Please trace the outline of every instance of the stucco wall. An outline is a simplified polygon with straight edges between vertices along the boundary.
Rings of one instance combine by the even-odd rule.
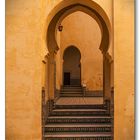
[[[85,84],[86,84],[88,90],[102,90],[103,86],[103,60],[101,50],[100,52],[99,48],[101,41],[101,31],[96,21],[91,17],[83,12],[78,11],[76,12],[75,12],[66,17],[62,22],[63,30],[61,33],[61,40],[60,49],[62,57],[60,58],[63,58],[63,55],[64,51],[68,46],[73,45],[77,47],[80,50],[81,54],[81,82]]]
[[[58,51],[55,59],[56,63],[56,89],[60,90],[62,79],[61,81],[62,75],[61,77],[62,73],[62,65],[61,67],[62,63],[60,51]],[[57,35],[57,42],[60,47],[60,32],[58,32]]]
[[[42,57],[41,52],[45,54],[45,50],[43,51],[41,47],[41,24],[40,20],[41,16],[41,2],[43,1],[37,0],[31,0],[27,1],[21,0],[7,0],[6,3],[6,140],[41,140],[41,90],[43,82],[42,78],[43,72],[44,67],[42,63],[43,58]]]
[[[132,0],[127,1],[125,0],[116,0],[118,1],[114,1],[114,78],[115,91],[114,93],[115,111],[114,122],[115,120],[114,126],[115,140],[134,140],[134,1]]]

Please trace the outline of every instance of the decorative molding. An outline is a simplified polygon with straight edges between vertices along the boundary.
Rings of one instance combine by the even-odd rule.
[[[105,58],[108,62],[109,61],[110,64],[111,62],[112,64],[113,60],[110,54],[108,52],[105,54]]]
[[[47,59],[50,57],[50,53],[47,53],[45,56],[46,60]]]
[[[63,27],[64,26],[60,25],[59,24],[58,29],[61,33],[63,29]]]
[[[44,60],[41,61],[45,64],[46,64],[46,61]]]

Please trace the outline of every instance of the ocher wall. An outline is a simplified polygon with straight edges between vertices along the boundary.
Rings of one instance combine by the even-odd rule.
[[[63,54],[65,49],[71,45],[73,45],[77,47],[80,50],[81,54],[81,82],[85,84],[86,84],[88,90],[102,90],[103,86],[103,60],[101,50],[100,52],[99,48],[101,41],[101,31],[97,23],[93,18],[86,14],[82,12],[78,11],[78,12],[73,13],[66,17],[62,22],[63,30],[61,33],[61,43],[60,45],[61,57],[63,60]]]
[[[41,32],[41,12],[42,4],[41,6],[42,0],[31,0],[27,1],[21,0],[7,0],[6,3],[6,140],[41,140],[41,89],[43,85],[42,75],[43,77],[44,64],[42,63],[43,57],[42,57],[46,52],[42,50],[41,45],[42,47]]]
[[[115,121],[114,126],[115,140],[134,140],[134,1],[132,0],[127,1],[123,0],[116,0],[118,1],[114,1],[114,78],[115,92],[114,94],[115,98],[114,103],[115,101],[115,117],[114,115]]]
[[[60,90],[62,79],[61,81],[62,75],[61,77],[62,73],[62,71],[61,64],[62,66],[61,62],[62,63],[60,51],[58,51],[55,59],[56,61],[56,89],[59,90]],[[57,42],[60,47],[60,32],[58,32],[57,35]]]

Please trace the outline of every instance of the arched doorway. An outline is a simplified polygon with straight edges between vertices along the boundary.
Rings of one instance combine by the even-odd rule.
[[[67,50],[64,51],[63,58],[63,85],[81,85],[81,66],[80,62],[81,56],[80,52],[76,47],[72,46],[69,47],[65,49]]]
[[[105,61],[109,59],[108,63],[112,61],[112,59],[110,60],[111,57],[109,53],[109,48],[112,41],[111,40],[111,26],[110,21],[106,13],[96,2],[90,0],[84,1],[86,0],[74,0],[76,1],[70,0],[68,3],[64,1],[60,2],[51,12],[50,15],[47,20],[47,45],[49,53],[49,72],[50,70],[49,79],[49,93],[50,99],[54,99],[54,95],[56,87],[55,86],[55,65],[54,67],[55,61],[55,57],[59,49],[59,46],[57,42],[56,35],[56,30],[59,26],[65,17],[72,13],[76,11],[81,11],[86,13],[96,20],[101,30],[102,35],[101,42],[99,48],[103,55],[103,89],[104,99],[106,99],[110,98],[108,95],[108,91],[106,91],[106,88],[109,89],[109,93],[110,95],[111,86],[107,84],[106,80],[110,80],[110,78],[107,73],[106,69],[107,65],[106,65]]]
[[[60,110],[55,111],[53,112],[54,109],[57,105],[57,101],[55,100],[54,93],[56,93],[56,88],[55,81],[56,83],[55,72],[55,65],[57,53],[58,54],[63,52],[57,50],[62,49],[60,49],[59,40],[57,43],[57,29],[62,26],[60,26],[64,18],[70,14],[76,11],[81,11],[86,13],[96,20],[100,28],[101,32],[101,42],[99,46],[99,48],[103,55],[103,81],[104,85],[103,92],[107,93],[106,87],[108,90],[109,88],[109,95],[110,93],[110,84],[107,85],[106,82],[107,79],[110,80],[109,74],[107,72],[107,68],[106,70],[107,65],[105,62],[105,60],[109,59],[110,54],[109,56],[108,50],[110,45],[110,39],[111,41],[110,34],[110,23],[106,14],[102,8],[96,3],[92,1],[88,0],[86,1],[85,3],[85,0],[77,0],[75,1],[71,0],[67,3],[64,1],[54,9],[54,13],[51,13],[48,26],[47,29],[47,44],[49,52],[49,78],[49,88],[50,100],[52,101],[49,105],[51,109],[50,113],[52,116],[55,115],[59,117],[60,117],[60,115],[64,116],[66,115],[68,117],[64,117],[69,120],[67,122],[72,120],[69,115],[73,114],[75,120],[73,121],[76,122],[86,120],[87,118],[82,119],[80,118],[77,119],[77,116],[81,115],[82,113],[83,117],[91,115],[90,117],[92,117],[93,113],[92,113],[87,112],[87,108],[90,109],[91,105],[89,102],[88,107],[84,105],[86,112],[82,112],[78,111],[79,109],[79,105],[73,108],[77,110],[75,111],[67,110],[64,115],[63,112],[59,112]],[[76,57],[77,56],[78,56],[74,50],[70,48],[66,49],[64,53],[63,60],[64,64],[63,71],[64,84],[69,85],[72,83],[75,84],[75,82],[70,82],[73,81],[73,70],[76,66],[77,72],[78,71],[76,75],[78,80],[81,75],[80,72],[79,74],[81,68],[77,69],[77,64],[80,64],[80,57]],[[72,103],[76,101],[73,100],[76,95],[77,99],[76,104],[80,98],[77,98],[78,97],[82,97],[82,103],[86,104],[85,103],[85,86],[82,86],[75,89],[75,87],[63,87],[60,91],[60,97],[62,97],[63,101],[66,102],[65,106],[63,109],[65,110],[65,107],[71,109],[73,106],[73,104],[70,104],[70,106],[67,106],[68,100],[64,97],[68,97],[72,99]],[[111,101],[107,100],[106,94],[104,94],[104,104],[100,104],[102,109],[106,109],[106,113],[108,114],[102,114],[102,112],[97,112],[96,115],[101,115],[101,117],[105,116],[110,114],[110,102]],[[72,63],[69,62],[74,61],[75,61],[70,54],[74,54],[72,53],[76,54],[74,56],[76,60],[76,62]],[[100,109],[95,104],[94,109]],[[91,120],[97,122],[97,120],[92,118]],[[106,136],[110,139],[111,139],[111,135]],[[100,139],[106,139],[105,136]],[[71,61],[68,60],[69,56],[71,60]],[[54,123],[55,121],[55,117],[53,121]],[[79,85],[80,83],[81,79],[80,81],[79,79]],[[62,124],[64,123],[61,120]],[[54,137],[53,135],[53,138],[58,139]],[[67,66],[69,66],[68,68],[67,70]],[[108,120],[111,121],[111,119]],[[72,69],[70,68],[73,67]],[[64,82],[67,81],[66,83]],[[92,103],[94,102],[93,100]],[[62,107],[61,105],[60,108]],[[60,119],[63,120],[65,119]],[[101,138],[96,138],[99,139]]]

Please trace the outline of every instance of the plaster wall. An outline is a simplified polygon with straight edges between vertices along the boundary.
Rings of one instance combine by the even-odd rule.
[[[44,85],[43,78],[44,65],[42,62],[44,55],[47,51],[41,48],[42,44],[41,31],[42,31],[41,22],[41,16],[42,0],[31,0],[27,1],[21,0],[7,0],[6,3],[6,140],[41,140],[41,89]]]
[[[62,66],[61,62],[62,62],[61,58],[60,51],[58,51],[55,59],[56,63],[56,89],[60,90],[61,84],[61,75],[62,71],[61,64]],[[56,35],[57,39],[58,46],[60,46],[60,32],[57,32],[57,37]]]
[[[114,1],[114,83],[115,87],[114,96],[115,107],[114,124],[114,134],[115,140],[134,140],[134,0],[116,0],[118,1]]]
[[[61,85],[62,80],[61,82],[62,78],[61,80],[62,75],[61,77],[62,73],[61,62],[62,62],[60,54],[60,52],[58,52],[55,59],[56,59],[56,89],[58,89],[59,90],[61,86]]]
[[[73,45],[77,47],[80,50],[81,54],[81,82],[85,84],[86,84],[88,90],[102,90],[103,86],[103,60],[101,50],[100,52],[99,48],[101,41],[101,31],[96,21],[91,17],[83,12],[82,12],[79,11],[75,12],[66,17],[62,22],[63,30],[61,33],[61,43],[60,45],[61,57],[63,60],[63,55],[64,51],[68,46]]]

